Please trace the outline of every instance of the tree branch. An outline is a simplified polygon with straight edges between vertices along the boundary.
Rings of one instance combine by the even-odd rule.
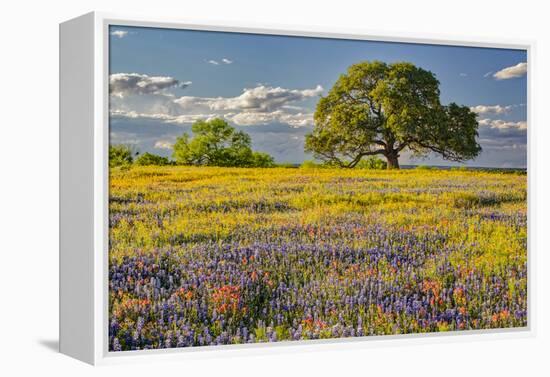
[[[363,152],[359,154],[351,161],[347,164],[347,167],[352,168],[356,166],[363,157],[367,156],[371,156],[379,154],[385,155],[387,150],[381,149],[380,150],[370,151]]]
[[[430,144],[427,144],[418,140],[411,141],[417,144],[421,147],[432,151],[441,154],[442,157],[447,160],[458,162],[462,162],[466,159],[463,158],[459,155],[452,153],[453,152]]]

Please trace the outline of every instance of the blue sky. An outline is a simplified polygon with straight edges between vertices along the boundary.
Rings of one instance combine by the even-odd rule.
[[[480,143],[484,151],[467,166],[526,167],[526,105],[527,101],[526,52],[522,50],[495,49],[279,36],[112,26],[110,30],[111,143],[133,144],[135,149],[169,156],[176,137],[189,130],[193,120],[223,117],[237,128],[251,134],[254,148],[272,154],[278,162],[298,162],[312,158],[303,152],[304,135],[313,128],[312,115],[320,95],[325,95],[337,79],[350,65],[367,60],[380,60],[386,62],[408,61],[433,72],[440,82],[442,104],[453,102],[469,106],[478,113]],[[412,163],[452,165],[434,155],[422,160],[413,160],[405,153],[400,160],[402,164]]]

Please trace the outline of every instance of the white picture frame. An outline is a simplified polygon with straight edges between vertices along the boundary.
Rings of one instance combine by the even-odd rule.
[[[135,17],[124,15],[93,12],[60,24],[60,352],[90,364],[105,364],[153,358],[211,357],[318,349],[336,349],[376,347],[392,342],[420,343],[429,342],[471,341],[486,338],[524,337],[535,336],[535,326],[533,294],[535,278],[533,266],[535,256],[529,241],[528,246],[528,327],[518,329],[503,329],[375,337],[369,337],[262,344],[255,344],[122,352],[108,352],[108,336],[108,172],[109,115],[108,110],[109,93],[108,86],[109,25],[248,33],[418,43],[459,46],[526,49],[528,58],[528,171],[532,174],[533,128],[531,121],[531,83],[534,78],[531,68],[534,45],[533,41],[489,40],[481,38],[471,41],[456,38],[427,35],[370,33],[360,30],[333,29],[329,30],[308,27],[244,24],[223,22],[217,23],[196,21]],[[533,219],[532,192],[528,193],[528,238],[532,240]],[[528,186],[531,191],[533,179],[529,173]]]

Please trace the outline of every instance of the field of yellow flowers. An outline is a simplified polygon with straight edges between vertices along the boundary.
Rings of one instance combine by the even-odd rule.
[[[271,168],[264,169],[188,167],[170,166],[110,170],[109,310],[109,347],[113,351],[210,345],[497,328],[523,327],[527,325],[527,175],[480,171],[328,169]]]

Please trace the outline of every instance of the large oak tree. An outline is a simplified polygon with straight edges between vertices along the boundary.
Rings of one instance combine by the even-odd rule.
[[[387,168],[399,168],[400,152],[407,149],[417,156],[424,156],[431,152],[435,152],[447,160],[460,162],[475,158],[482,149],[476,141],[478,125],[475,114],[468,107],[455,104],[442,105],[440,99],[439,82],[433,73],[406,62],[390,64],[377,61],[365,61],[349,67],[346,74],[341,75],[328,94],[320,99],[314,115],[314,130],[306,136],[306,151],[311,152],[318,158],[342,167],[353,167],[365,156],[381,155],[387,158]]]

